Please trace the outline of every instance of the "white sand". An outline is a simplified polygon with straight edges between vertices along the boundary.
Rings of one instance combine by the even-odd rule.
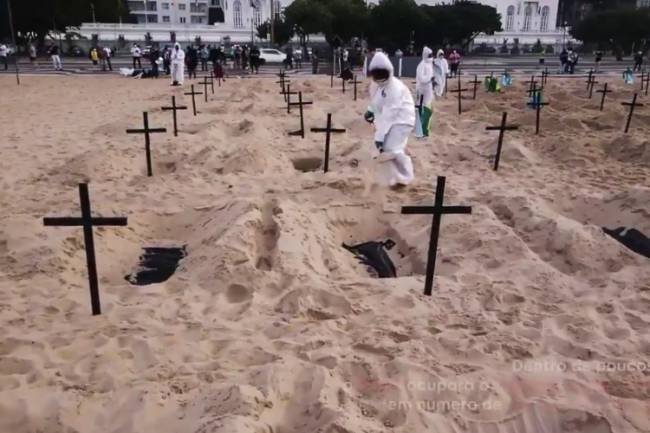
[[[534,112],[526,109],[522,83],[501,96],[480,95],[459,120],[453,96],[435,105],[434,124],[439,140],[411,141],[409,150],[414,159],[417,180],[403,192],[390,192],[373,183],[371,127],[361,118],[367,102],[329,87],[329,79],[292,79],[316,104],[306,110],[307,127],[324,126],[327,111],[349,133],[334,136],[329,174],[296,172],[291,160],[322,156],[324,135],[308,133],[306,140],[285,135],[299,126],[297,115],[287,116],[273,79],[229,80],[194,119],[189,112],[180,113],[181,136],[153,135],[154,178],[145,177],[144,138],[123,133],[128,128],[141,127],[141,111],[149,110],[151,126],[171,128],[171,114],[160,110],[175,93],[181,102],[191,102],[165,80],[147,81],[101,77],[25,77],[20,89],[5,75],[0,80],[2,111],[0,149],[0,433],[285,433],[474,432],[489,433],[650,432],[650,262],[604,234],[599,227],[630,226],[650,234],[650,98],[636,114],[630,135],[622,134],[630,90],[614,84],[605,113],[597,111],[598,100],[586,101],[583,81],[551,79],[541,136],[534,137]],[[79,215],[77,184],[88,179],[94,215],[128,215],[129,227],[96,229],[95,236],[103,315],[91,317],[82,229],[42,227],[42,216]],[[444,216],[433,298],[422,296],[430,217],[399,215],[400,205],[432,204],[435,176],[447,175],[446,204],[473,205],[473,215]],[[133,271],[142,246],[187,245],[189,255],[168,282],[142,287],[128,285],[123,276]],[[341,245],[391,237],[399,244],[392,252],[400,278],[376,280]],[[503,110],[523,129],[507,134],[499,172],[490,169],[498,134],[484,132],[485,126],[498,124]],[[625,371],[605,371],[597,362],[617,362]]]

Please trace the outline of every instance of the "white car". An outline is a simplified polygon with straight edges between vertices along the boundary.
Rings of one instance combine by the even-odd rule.
[[[286,59],[286,54],[276,49],[262,48],[260,51],[260,57],[263,61],[263,63],[283,63]]]

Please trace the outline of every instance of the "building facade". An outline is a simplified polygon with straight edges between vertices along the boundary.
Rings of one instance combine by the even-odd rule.
[[[101,40],[115,40],[122,35],[126,41],[142,41],[144,34],[149,33],[155,41],[169,41],[171,32],[175,33],[177,41],[191,41],[199,37],[205,42],[220,42],[226,35],[232,42],[247,42],[255,38],[257,26],[270,18],[272,14],[279,15],[293,0],[128,0],[128,5],[138,24],[99,24],[83,23],[80,33],[84,36],[90,38],[96,33]],[[558,0],[477,0],[481,3],[495,7],[501,17],[503,31],[493,35],[481,35],[476,39],[475,44],[484,43],[491,46],[500,46],[506,41],[511,45],[516,39],[521,45],[534,44],[539,40],[545,45],[561,46],[566,38],[566,29],[557,26],[558,16]],[[438,5],[452,2],[448,0],[419,0],[419,4]],[[369,0],[369,4],[376,3],[379,0]]]

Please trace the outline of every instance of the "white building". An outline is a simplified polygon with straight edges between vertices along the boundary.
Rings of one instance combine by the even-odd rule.
[[[199,37],[205,42],[220,42],[226,35],[234,42],[249,42],[256,32],[256,26],[270,19],[272,7],[274,14],[280,14],[293,0],[128,0],[129,7],[139,24],[102,24],[84,23],[80,30],[81,34],[90,39],[94,33],[102,40],[116,40],[122,35],[126,41],[142,41],[145,33],[150,33],[154,41],[170,41],[170,31],[175,33],[178,41],[187,42]],[[495,7],[501,16],[503,32],[492,35],[481,35],[476,39],[475,44],[485,43],[492,46],[500,46],[506,38],[511,45],[518,38],[520,45],[532,45],[539,39],[545,45],[561,46],[565,35],[565,30],[556,28],[558,8],[558,0],[477,0],[481,3]],[[450,0],[421,0],[417,3],[432,5],[450,3]],[[379,0],[369,0],[370,4]]]

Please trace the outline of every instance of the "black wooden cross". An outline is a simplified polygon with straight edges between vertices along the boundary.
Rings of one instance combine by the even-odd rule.
[[[590,87],[591,83],[594,79],[594,73],[593,69],[590,69],[588,76],[588,80],[586,81],[587,85],[587,89]]]
[[[532,97],[538,92],[542,91],[543,89],[543,87],[537,87],[537,82],[533,82],[530,87],[526,92],[530,97]]]
[[[477,95],[477,90],[478,86],[482,83],[478,79],[476,74],[473,81],[470,81],[467,83],[472,84],[473,84],[473,100],[475,100]]]
[[[281,88],[281,92],[279,93],[283,94],[284,99],[286,102],[286,84],[287,84],[291,81],[287,79],[286,80],[284,75],[281,75],[280,80],[275,82],[278,83],[279,83]]]
[[[607,93],[611,93],[613,92],[612,90],[608,90],[608,83],[605,83],[603,89],[595,91],[598,93],[602,93],[601,101],[600,106],[600,111],[603,111],[604,107],[604,105]]]
[[[640,79],[641,86],[640,91],[643,91],[644,89],[645,74],[645,70],[642,70],[641,76]]]
[[[624,133],[628,133],[632,118],[634,111],[634,110],[637,106],[641,107],[645,105],[637,102],[638,93],[634,93],[633,99],[631,103],[627,103],[627,102],[622,103],[623,106],[629,106],[630,108],[626,125]]]
[[[592,97],[594,85],[598,83],[598,81],[596,81],[594,76],[593,75],[591,70],[590,73],[587,83],[587,88],[589,91],[589,99],[593,98]]]
[[[206,78],[204,75],[203,80],[204,81],[197,83],[204,86],[204,92],[203,90],[204,99],[207,104],[208,100],[208,86],[210,83],[207,76]]]
[[[642,83],[641,81],[642,89],[640,90],[643,90],[643,86],[645,82],[645,95],[648,96],[650,88],[650,72],[644,76],[646,77],[644,78],[642,78]]]
[[[344,94],[346,90],[345,85],[345,81],[346,81],[342,76],[341,80],[342,84],[342,93]]]
[[[212,71],[209,76],[210,80],[211,90],[211,92],[214,96],[215,91],[214,90],[214,72]]]
[[[191,92],[185,93],[183,94],[187,95],[191,95],[192,97],[192,99],[193,113],[195,117],[197,114],[196,104],[195,97],[196,95],[200,95],[203,93],[199,92],[195,92],[194,85],[195,84],[191,84]]]
[[[354,101],[357,101],[357,86],[360,82],[357,81],[357,77],[358,76],[354,75],[353,85],[354,89]]]
[[[547,84],[548,80],[549,73],[548,68],[545,68],[541,75],[541,85],[544,86]]]
[[[315,132],[320,133],[325,132],[326,134],[325,152],[324,167],[324,172],[327,173],[329,165],[330,141],[331,133],[342,133],[346,132],[346,129],[338,129],[332,128],[332,114],[328,112],[327,117],[327,124],[326,128],[311,128],[311,132]]]
[[[458,82],[457,89],[449,91],[452,93],[457,93],[458,95],[458,115],[460,116],[462,113],[462,92],[468,91],[470,89],[465,88],[461,88],[461,79],[459,74],[458,77]]]
[[[534,92],[536,90],[534,90],[537,83],[536,78],[535,80],[535,75],[531,75],[531,80],[523,82],[525,83],[523,84],[530,84],[528,92],[529,94]]]
[[[81,209],[81,217],[65,217],[43,218],[44,226],[79,226],[83,227],[84,239],[86,254],[91,301],[92,314],[97,315],[101,314],[101,309],[95,253],[93,234],[93,226],[127,226],[127,217],[92,217],[91,209],[87,184],[79,184],[79,189]]]
[[[285,84],[280,92],[283,96],[284,100],[288,102],[288,97],[287,99],[288,93],[286,92],[290,92],[290,85],[288,80],[284,82],[286,83]],[[293,94],[298,94],[294,92]]]
[[[311,101],[303,101],[302,97],[302,93],[300,90],[298,93],[299,102],[295,103],[290,103],[291,106],[299,106],[300,118],[300,130],[291,132],[289,132],[289,136],[300,136],[304,139],[305,135],[304,122],[303,105],[310,105],[314,103]]]
[[[151,156],[150,145],[150,133],[163,133],[167,131],[166,128],[149,128],[148,116],[148,112],[143,112],[144,129],[127,129],[126,132],[128,134],[144,134],[145,138],[146,164],[147,162],[147,174],[150,178],[153,175],[152,172]]]
[[[291,102],[291,95],[296,95],[299,93],[297,92],[292,92],[290,88],[290,85],[287,85],[287,90],[286,88],[285,96],[287,103],[287,111],[288,115],[290,113],[290,109],[293,104]]]
[[[538,135],[540,130],[540,120],[541,108],[544,106],[551,105],[547,102],[541,102],[541,91],[539,91],[535,94],[533,94],[533,102],[530,102],[527,104],[536,109],[536,130],[535,134]]]
[[[502,147],[504,135],[505,131],[510,130],[517,130],[519,127],[515,125],[507,126],[507,112],[504,112],[502,116],[502,121],[500,126],[496,126],[486,127],[486,130],[490,131],[491,130],[499,130],[500,132],[498,142],[497,152],[495,157],[494,168],[495,171],[498,170],[500,155]]]
[[[472,208],[468,206],[444,206],[444,195],[446,178],[438,175],[437,179],[436,192],[434,206],[404,206],[401,210],[402,214],[412,215],[414,214],[419,215],[424,214],[433,215],[432,226],[430,236],[425,281],[424,295],[431,296],[433,287],[438,241],[440,232],[441,218],[443,214],[472,214]]]
[[[173,115],[174,136],[178,136],[177,117],[177,111],[182,110],[186,110],[189,108],[186,106],[177,106],[175,96],[172,96],[172,106],[170,107],[164,107],[166,106],[161,107],[163,111],[172,111]]]

